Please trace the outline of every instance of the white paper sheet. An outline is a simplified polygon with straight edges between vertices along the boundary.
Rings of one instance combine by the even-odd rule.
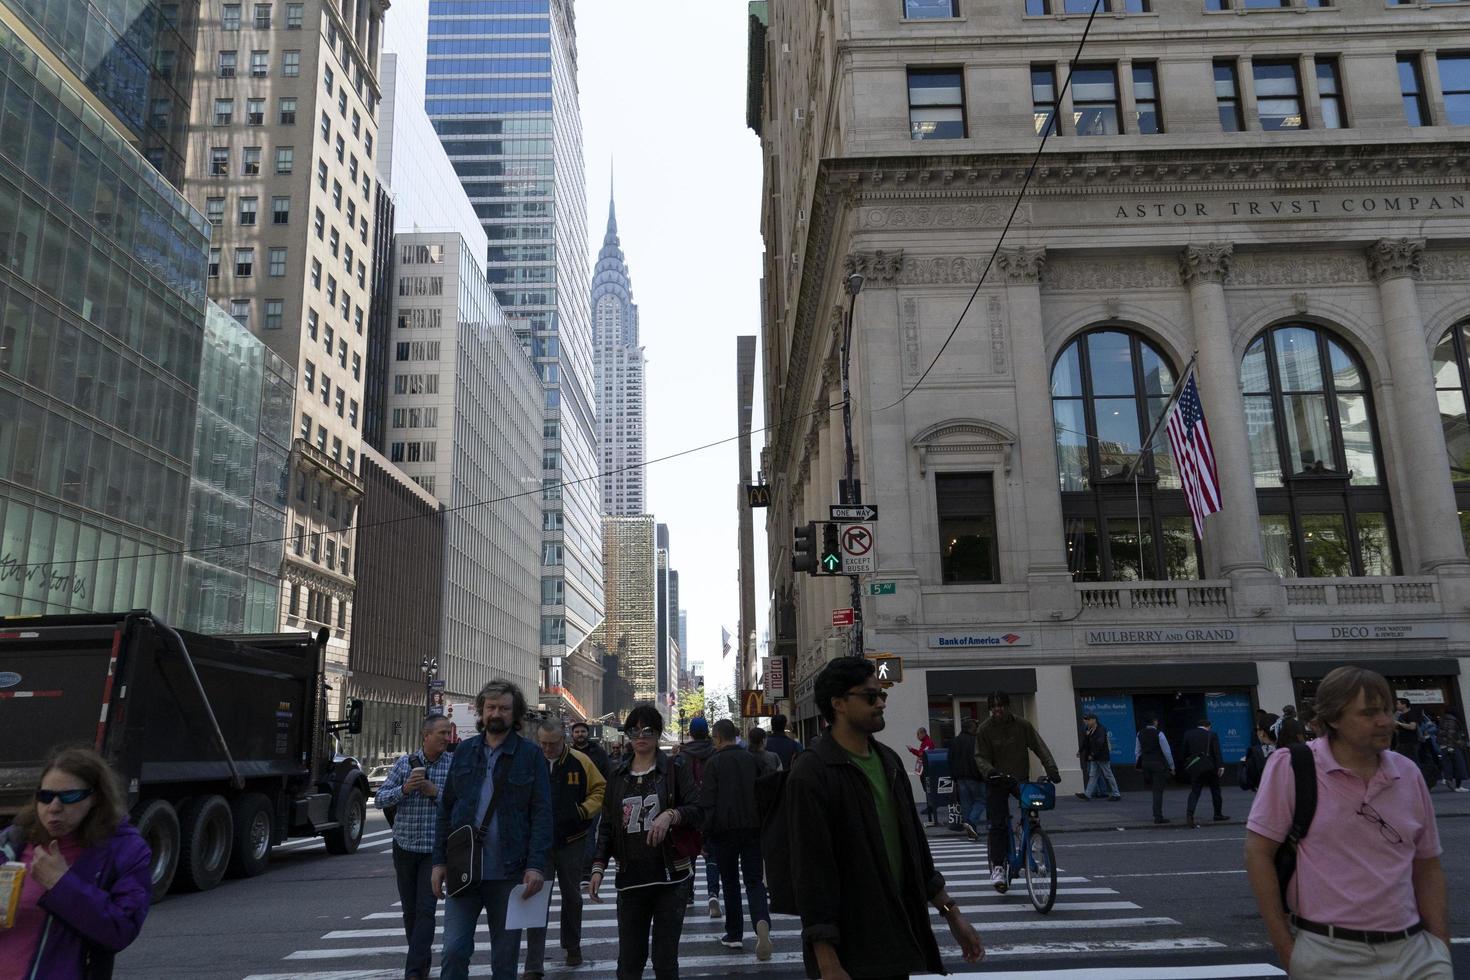
[[[505,928],[509,930],[517,930],[547,927],[549,904],[552,888],[552,882],[545,882],[538,893],[529,899],[525,897],[526,886],[522,884],[516,886],[511,893],[508,902]]]

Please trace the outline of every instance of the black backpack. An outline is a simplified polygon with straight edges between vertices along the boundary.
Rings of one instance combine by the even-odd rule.
[[[1297,869],[1299,843],[1306,835],[1314,817],[1317,804],[1317,787],[1314,757],[1310,745],[1303,743],[1295,743],[1275,751],[1288,751],[1294,779],[1295,800],[1292,824],[1286,838],[1276,850],[1274,860],[1283,909],[1290,911],[1287,901],[1288,886]]]
[[[784,794],[786,780],[799,759],[811,750],[806,749],[793,756],[791,766],[759,776],[755,785],[756,805],[760,820],[760,841],[770,910],[776,914],[798,915],[791,870],[791,853],[787,810]]]

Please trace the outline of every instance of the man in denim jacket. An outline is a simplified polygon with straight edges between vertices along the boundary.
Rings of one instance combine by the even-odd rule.
[[[499,678],[484,685],[476,700],[479,733],[457,747],[441,800],[435,836],[432,882],[435,895],[442,898],[446,873],[446,841],[451,832],[463,826],[479,827],[493,802],[496,808],[483,839],[482,880],[445,902],[441,979],[462,980],[467,977],[480,910],[486,910],[491,941],[491,963],[493,980],[516,980],[521,930],[505,930],[506,912],[512,890],[523,882],[528,898],[541,891],[548,868],[552,831],[552,813],[548,772],[540,748],[517,733],[526,712],[526,699],[518,686]],[[496,792],[505,792],[504,800],[494,801]]]

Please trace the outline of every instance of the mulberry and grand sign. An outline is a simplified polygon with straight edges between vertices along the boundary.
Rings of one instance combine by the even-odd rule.
[[[1350,623],[1326,624],[1301,624],[1294,626],[1294,635],[1296,640],[1349,641],[1374,640],[1447,639],[1449,635],[1448,624],[1444,622]]]
[[[1006,631],[1004,632],[970,632],[931,634],[928,638],[928,647],[937,649],[1030,646],[1034,642],[1031,633]]]
[[[1179,626],[1127,629],[1092,629],[1087,631],[1086,642],[1090,645],[1136,645],[1202,643],[1234,643],[1240,639],[1240,629],[1232,625],[1220,626]]]

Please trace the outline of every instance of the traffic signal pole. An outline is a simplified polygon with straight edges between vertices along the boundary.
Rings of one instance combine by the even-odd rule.
[[[849,367],[855,302],[864,282],[863,275],[855,273],[848,276],[845,286],[849,301],[846,313],[840,363],[843,426],[845,445],[845,479],[842,496],[844,505],[855,506],[860,504],[855,481],[855,455],[852,432],[850,381]],[[849,655],[861,657],[864,653],[863,616],[859,575],[851,574],[851,605],[853,612],[852,640]]]

